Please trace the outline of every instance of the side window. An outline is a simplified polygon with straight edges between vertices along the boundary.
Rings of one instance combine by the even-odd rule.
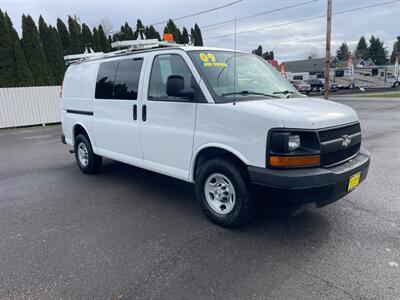
[[[143,60],[142,58],[138,58],[132,59],[125,59],[120,61],[115,79],[114,86],[114,92],[113,99],[131,100],[135,100],[137,99],[139,79]]]
[[[156,56],[153,62],[149,84],[148,99],[156,101],[182,101],[182,98],[172,97],[168,96],[166,92],[167,80],[169,76],[174,75],[178,75],[184,77],[184,88],[186,89],[191,87],[194,88],[196,87],[196,83],[192,74],[186,63],[180,55],[174,54],[165,54]]]
[[[110,62],[105,62],[101,63],[98,73],[97,78],[95,93],[95,99],[113,99],[113,89],[115,77],[119,61],[112,61]]]

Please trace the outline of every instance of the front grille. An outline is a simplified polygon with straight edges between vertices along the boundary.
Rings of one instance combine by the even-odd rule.
[[[356,155],[359,151],[361,146],[360,139],[353,140],[353,144],[346,148],[342,144],[340,141],[345,135],[351,136],[361,132],[360,123],[350,125],[326,130],[322,130],[318,132],[319,137],[321,144],[321,166],[329,166],[337,164],[343,162],[352,157]],[[324,151],[323,149],[330,149]],[[323,147],[328,146],[330,147]]]
[[[357,144],[345,149],[333,152],[327,153],[322,153],[321,158],[321,165],[324,166],[328,166],[333,165],[346,160],[347,159],[357,154],[360,148],[360,144]]]
[[[361,131],[360,125],[361,124],[358,123],[338,128],[320,131],[319,130],[319,135],[320,141],[321,143],[341,138],[344,135],[351,135],[357,133]]]

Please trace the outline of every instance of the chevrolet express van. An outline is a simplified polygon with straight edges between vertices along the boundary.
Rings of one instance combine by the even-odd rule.
[[[253,185],[265,186],[265,201],[273,197],[299,203],[315,202],[320,207],[346,196],[366,178],[370,160],[369,155],[361,149],[362,134],[358,116],[352,108],[330,101],[303,96],[278,72],[260,57],[242,52],[213,48],[185,46],[164,46],[160,44],[155,48],[121,52],[76,61],[67,68],[63,84],[61,99],[63,142],[73,147],[77,164],[85,174],[98,173],[104,157],[194,183],[197,198],[207,217],[213,222],[222,226],[235,227],[243,225],[250,221],[254,210],[252,192]]]

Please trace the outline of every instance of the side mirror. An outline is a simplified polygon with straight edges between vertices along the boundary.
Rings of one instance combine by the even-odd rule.
[[[180,97],[184,98],[193,99],[194,95],[194,90],[193,88],[189,88],[185,89],[184,86],[184,79],[182,76],[176,75],[170,75],[167,80],[166,91],[167,95],[173,97]]]

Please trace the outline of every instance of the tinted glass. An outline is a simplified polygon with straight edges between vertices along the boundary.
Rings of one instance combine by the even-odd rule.
[[[101,63],[98,74],[97,78],[95,94],[95,98],[100,99],[112,99],[113,97],[113,88],[116,72],[118,65],[119,61],[114,61],[110,62],[105,62]]]
[[[129,59],[121,60],[118,67],[117,72],[115,79],[114,86],[114,94],[113,99],[133,100],[137,100],[138,86],[143,59],[139,59]]]
[[[172,97],[168,96],[166,92],[166,86],[168,77],[172,75],[178,75],[184,77],[184,88],[186,89],[191,87],[195,87],[195,82],[191,72],[187,65],[183,59],[180,55],[172,54],[168,54],[166,55],[160,55],[155,57],[152,68],[150,81],[149,86],[149,94],[148,99],[152,100],[181,101],[183,98]]]

